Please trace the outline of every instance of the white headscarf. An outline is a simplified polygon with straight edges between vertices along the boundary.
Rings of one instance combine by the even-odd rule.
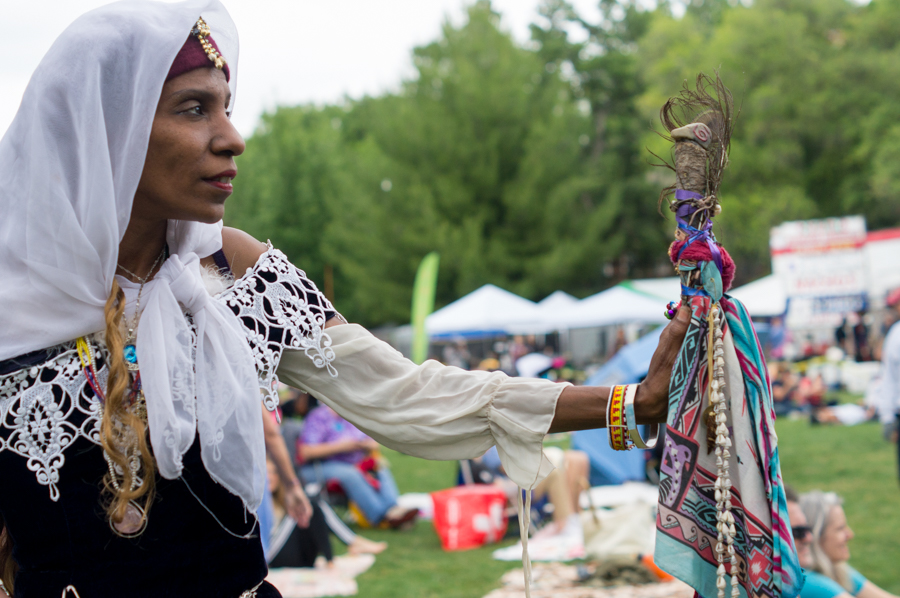
[[[143,168],[154,115],[168,71],[198,17],[202,15],[229,67],[233,99],[237,75],[238,39],[233,22],[219,0],[191,0],[173,4],[140,0],[124,0],[84,14],[64,31],[38,66],[25,92],[19,109],[0,146],[0,361],[105,329],[104,308],[115,275],[119,246],[129,221],[133,200]],[[167,237],[171,256],[144,290],[137,351],[147,403],[151,440],[161,475],[172,480],[182,473],[182,457],[194,441],[195,429],[199,429],[204,464],[213,478],[239,496],[253,512],[262,500],[265,466],[259,390],[251,354],[237,318],[224,306],[210,299],[201,280],[199,259],[221,249],[221,226],[170,220]],[[196,356],[181,305],[193,314],[197,332]],[[129,301],[134,301],[135,288],[123,283]]]

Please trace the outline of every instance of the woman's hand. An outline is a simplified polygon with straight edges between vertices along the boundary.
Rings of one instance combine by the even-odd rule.
[[[367,438],[357,442],[357,449],[369,452],[373,452],[379,449],[379,445],[378,442],[371,438]]]
[[[658,346],[652,357],[647,376],[638,387],[637,394],[635,398],[635,411],[639,424],[656,423],[665,423],[667,418],[669,387],[672,370],[681,348],[690,322],[691,312],[689,307],[682,305],[673,319],[662,332]]]
[[[312,508],[308,498],[302,488],[298,480],[295,479],[293,484],[285,489],[284,501],[286,510],[289,516],[296,521],[301,528],[308,528],[312,513]]]

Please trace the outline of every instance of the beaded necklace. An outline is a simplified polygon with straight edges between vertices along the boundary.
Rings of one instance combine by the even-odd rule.
[[[132,372],[139,372],[139,368],[137,363],[136,340],[136,331],[140,317],[140,303],[143,289],[146,283],[154,274],[159,263],[168,252],[168,245],[165,245],[153,264],[150,269],[147,275],[143,278],[138,276],[120,264],[117,264],[118,267],[137,280],[140,284],[136,301],[135,312],[132,320],[130,324],[126,321],[126,329],[125,344],[123,352],[128,370]],[[139,374],[136,377],[139,384]]]
[[[97,374],[95,356],[90,344],[86,337],[79,337],[76,342],[76,347],[85,377],[100,402],[98,417],[102,421],[105,405],[105,395],[100,386]],[[132,499],[126,507],[125,514],[122,520],[118,523],[110,519],[109,524],[113,532],[121,537],[130,538],[139,536],[147,526],[147,518],[144,509]],[[138,475],[141,465],[141,455],[137,445],[137,440],[131,432],[132,437],[125,451],[128,461],[128,467],[131,473],[131,482],[129,490],[133,492],[140,484]],[[104,448],[103,453],[108,468],[110,482],[116,492],[121,492],[121,486],[119,482],[120,474],[108,453]],[[143,418],[146,423],[146,413],[145,406],[135,407],[134,394],[132,390],[132,408],[143,409]]]
[[[97,375],[93,351],[86,337],[79,337],[76,342],[76,347],[81,363],[83,372],[89,385],[102,405],[105,405],[105,395],[100,386]]]

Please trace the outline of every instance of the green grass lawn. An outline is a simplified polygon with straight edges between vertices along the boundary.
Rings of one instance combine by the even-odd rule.
[[[879,425],[866,424],[850,428],[811,426],[805,421],[784,421],[777,423],[784,478],[800,492],[816,488],[835,491],[844,496],[847,515],[856,536],[851,545],[852,563],[860,572],[888,591],[900,595],[900,496],[893,447],[882,440]],[[390,546],[369,571],[359,577],[359,595],[368,598],[479,598],[498,586],[502,573],[518,565],[492,560],[491,553],[497,546],[462,552],[444,552],[430,522],[422,522],[413,530],[406,532],[366,530],[361,533],[372,539],[387,541]],[[402,492],[429,492],[448,487],[456,481],[456,463],[425,461],[385,450]]]

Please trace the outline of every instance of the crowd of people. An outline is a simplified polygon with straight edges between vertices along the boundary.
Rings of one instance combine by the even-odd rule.
[[[900,404],[898,393],[900,349],[900,290],[888,295],[886,308],[877,314],[858,312],[846,315],[832,337],[815,342],[809,334],[792,360],[788,358],[789,337],[782,318],[774,318],[769,325],[766,344],[774,406],[777,416],[808,416],[813,423],[853,425],[867,421],[879,421],[884,427],[884,434],[887,439],[896,438]],[[864,396],[856,404],[840,404],[830,393],[840,382],[836,380],[826,382],[825,369],[829,367],[836,371],[836,363],[847,360],[860,364],[881,364],[867,381]]]
[[[363,527],[381,527],[402,531],[412,528],[419,514],[418,508],[398,506],[399,492],[388,462],[381,454],[379,444],[311,395],[283,386],[281,409],[283,418],[280,427],[269,413],[263,415],[267,430],[279,432],[267,435],[268,467],[268,491],[260,520],[262,541],[270,567],[313,567],[319,559],[332,564],[333,556],[329,533],[346,544],[351,554],[379,554],[387,548],[387,543],[371,541],[352,531],[344,519],[353,519]],[[546,511],[546,520],[533,539],[532,548],[546,544],[548,549],[563,553],[582,549],[579,497],[588,482],[590,464],[585,453],[548,447],[547,454],[556,468],[533,491],[536,504],[547,506],[535,515],[540,518]],[[481,457],[460,462],[459,484],[492,484],[503,490],[510,506],[507,516],[514,521],[517,486],[506,474],[494,446]],[[308,520],[291,513],[289,495],[296,478],[312,502],[312,515]],[[286,474],[278,464],[290,459],[292,472]],[[334,508],[345,511],[345,517],[339,517]],[[511,548],[521,552],[521,544]]]
[[[567,356],[559,351],[557,334],[548,335],[518,335],[489,341],[477,341],[471,344],[461,338],[434,347],[431,357],[445,364],[467,370],[500,371],[512,376],[541,377],[554,381],[579,384],[585,381],[585,371],[573,366]],[[609,358],[619,347],[618,340],[615,349],[610,351]],[[625,344],[623,339],[621,346]]]
[[[790,339],[783,318],[775,318],[769,325],[767,347],[774,408],[778,417],[807,417],[812,424],[854,425],[865,422],[881,421],[885,439],[897,443],[900,424],[900,295],[900,291],[889,295],[886,309],[875,315],[863,312],[848,313],[830,340],[815,341],[811,334],[803,338],[798,350],[787,356],[784,348]],[[788,510],[800,562],[806,577],[800,598],[898,598],[866,578],[850,564],[849,544],[854,536],[840,497],[834,493],[815,490],[800,495],[787,487]],[[553,366],[564,367],[564,359],[553,355],[552,346],[538,347],[533,338],[517,336],[509,342],[493,344],[490,359],[474,360],[464,342],[446,345],[442,357],[462,367],[514,370],[515,360],[529,353],[543,352],[557,360]],[[864,395],[858,402],[841,404],[836,397],[837,381],[827,379],[822,367],[827,353],[830,359],[837,355],[857,363],[880,362],[878,372],[868,381]],[[578,511],[577,507],[561,509],[555,504],[553,522],[537,537],[538,541],[555,533],[570,534],[572,525],[565,518]],[[503,484],[503,478],[492,467],[495,460],[490,452],[473,463],[473,471],[493,483]],[[578,476],[580,471],[577,451],[565,455],[561,476]],[[578,497],[581,489],[571,482],[556,493]],[[541,375],[546,375],[554,369],[548,366]]]

